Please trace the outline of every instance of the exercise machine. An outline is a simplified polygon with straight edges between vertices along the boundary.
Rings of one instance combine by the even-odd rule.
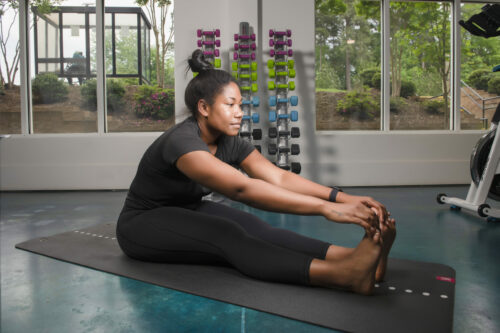
[[[463,208],[475,212],[482,217],[486,217],[488,221],[500,221],[500,209],[492,208],[486,201],[488,197],[496,201],[500,201],[500,128],[499,124],[500,118],[500,103],[499,103],[493,116],[490,129],[477,143],[472,152],[470,162],[470,168],[472,181],[466,198],[465,200],[454,197],[450,197],[442,193],[437,196],[438,203],[443,204],[450,204],[452,210],[460,210]],[[460,25],[475,35],[487,38],[496,36],[500,36],[500,5],[484,5],[481,13],[474,15],[467,21],[459,21]],[[493,72],[500,71],[500,66],[493,67]]]

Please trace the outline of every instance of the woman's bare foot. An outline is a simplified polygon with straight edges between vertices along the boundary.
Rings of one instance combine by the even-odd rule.
[[[396,237],[396,233],[395,220],[389,217],[386,222],[380,225],[381,236],[382,238],[382,248],[380,260],[376,271],[375,278],[378,283],[383,280],[386,271],[388,256],[391,249],[393,243]]]
[[[310,269],[310,280],[311,284],[325,287],[345,289],[361,294],[370,295],[373,291],[375,280],[375,274],[381,253],[382,248],[381,241],[381,232],[377,231],[370,235],[367,235],[351,253],[338,259],[332,260],[325,260],[313,259]]]

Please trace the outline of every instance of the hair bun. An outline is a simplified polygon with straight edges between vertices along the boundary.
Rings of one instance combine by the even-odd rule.
[[[213,65],[208,61],[206,60],[202,50],[198,49],[196,49],[192,54],[188,61],[189,66],[192,72],[201,72],[213,69]]]

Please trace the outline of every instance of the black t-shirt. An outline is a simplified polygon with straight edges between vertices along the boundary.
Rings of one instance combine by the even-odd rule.
[[[187,153],[194,151],[205,151],[210,152],[208,146],[200,137],[200,131],[195,117],[191,117],[169,129],[153,142],[144,154],[139,164],[136,175],[130,187],[125,204],[125,209],[151,209],[162,206],[185,206],[200,201],[203,196],[209,194],[210,190],[190,179],[177,169],[176,164],[178,158]],[[238,136],[228,136],[222,135],[217,142],[216,158],[233,166],[238,166],[254,149],[253,145]]]

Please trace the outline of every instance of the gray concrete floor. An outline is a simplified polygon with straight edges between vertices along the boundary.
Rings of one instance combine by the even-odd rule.
[[[120,191],[86,192],[0,192],[1,314],[0,331],[5,332],[198,332],[325,332],[330,330],[300,322],[132,280],[74,265],[15,249],[14,244],[30,239],[87,227],[106,222],[115,222],[127,193]],[[399,258],[440,263],[453,267],[457,273],[454,319],[454,332],[499,332],[500,282],[500,223],[492,223],[463,212],[454,212],[436,203],[436,195],[441,192],[465,198],[467,186],[435,187],[353,188],[347,191],[354,194],[368,194],[387,205],[398,223],[398,235],[391,256]],[[359,227],[332,223],[320,217],[295,216],[265,212],[234,203],[236,207],[250,211],[272,224],[344,246],[355,246],[363,234]]]

